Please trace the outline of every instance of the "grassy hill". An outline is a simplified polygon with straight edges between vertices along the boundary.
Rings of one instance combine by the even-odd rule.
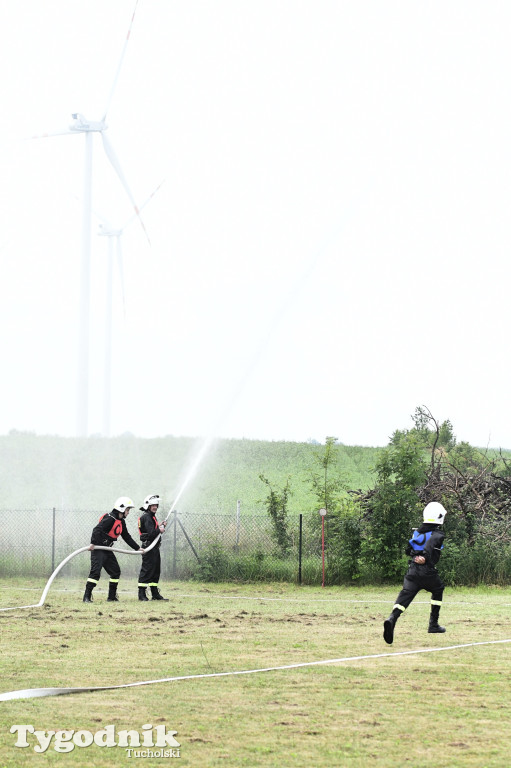
[[[203,444],[198,439],[171,436],[151,439],[137,438],[129,435],[115,438],[70,438],[13,432],[6,436],[0,436],[0,480],[2,492],[0,509],[28,509],[54,507],[65,509],[109,509],[119,495],[130,495],[138,505],[149,492],[156,492],[163,496],[166,511],[181,489],[197,452]],[[311,471],[318,471],[317,456],[322,454],[325,447],[303,443],[219,439],[208,450],[181,497],[178,508],[182,512],[202,511],[229,513],[236,509],[237,500],[241,500],[241,512],[247,514],[265,513],[261,502],[267,494],[267,488],[258,477],[262,472],[276,488],[281,489],[290,476],[291,495],[289,513],[314,510],[317,505],[307,481]],[[351,488],[367,488],[373,484],[372,471],[380,448],[339,445],[337,449],[337,468]]]

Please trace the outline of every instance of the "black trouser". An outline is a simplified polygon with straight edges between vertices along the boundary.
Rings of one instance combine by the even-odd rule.
[[[161,564],[160,548],[157,546],[146,554],[142,555],[142,565],[140,570],[138,586],[144,588],[158,585],[160,576]]]
[[[91,550],[91,566],[89,576],[87,580],[95,585],[99,581],[102,568],[104,568],[110,577],[110,581],[118,582],[121,571],[117,559],[112,551],[100,550]]]
[[[431,604],[439,606],[442,604],[444,585],[436,569],[426,567],[412,564],[404,578],[403,587],[398,596],[395,603],[394,608],[403,611],[409,606],[419,591],[423,589],[431,593]]]

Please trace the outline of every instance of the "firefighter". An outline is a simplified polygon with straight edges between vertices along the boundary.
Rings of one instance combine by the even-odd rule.
[[[161,595],[158,588],[161,566],[161,560],[160,551],[161,539],[150,551],[143,555],[138,585],[138,599],[142,601],[148,601],[146,590],[149,586],[153,600],[169,600]],[[159,523],[156,516],[160,502],[160,497],[156,494],[150,494],[145,498],[140,510],[143,514],[139,517],[138,524],[142,546],[147,550],[153,541],[165,531],[165,522]]]
[[[94,546],[101,546],[112,547],[119,536],[133,549],[142,554],[144,550],[138,545],[130,535],[127,529],[125,520],[129,513],[130,509],[134,508],[134,502],[128,497],[120,497],[116,501],[111,512],[104,514],[92,531],[90,548],[91,552],[91,567],[82,602],[92,602],[92,591],[99,581],[102,568],[104,568],[110,577],[107,601],[118,601],[117,588],[121,571],[117,560],[113,551],[96,550]]]
[[[423,512],[423,523],[419,528],[415,529],[406,549],[406,554],[411,556],[408,570],[404,578],[403,587],[397,598],[391,614],[385,621],[383,636],[386,643],[392,645],[395,625],[400,616],[411,603],[419,591],[423,589],[431,593],[431,606],[428,633],[443,633],[447,630],[439,625],[438,621],[442,600],[444,585],[435,567],[439,560],[445,536],[440,528],[444,521],[446,511],[442,504],[435,502],[428,503]]]

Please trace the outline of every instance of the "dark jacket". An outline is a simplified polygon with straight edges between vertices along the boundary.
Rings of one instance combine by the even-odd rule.
[[[410,567],[433,569],[440,559],[441,551],[445,535],[440,529],[440,525],[429,523],[423,523],[416,533],[423,534],[431,533],[426,542],[423,550],[419,552],[414,550],[409,542],[406,552],[408,556],[412,556],[410,563]],[[413,562],[413,557],[419,554],[424,556],[426,561],[425,565],[419,566]]]
[[[141,516],[138,521],[139,532],[142,544],[142,547],[147,548],[160,534],[158,521],[155,515],[148,511],[146,511]],[[161,547],[161,540],[156,546],[156,548]]]
[[[113,511],[103,515],[97,525],[93,529],[91,537],[91,543],[95,545],[111,547],[119,536],[134,550],[139,550],[140,546],[136,543],[129,533],[127,529],[125,520],[119,517],[120,512]]]

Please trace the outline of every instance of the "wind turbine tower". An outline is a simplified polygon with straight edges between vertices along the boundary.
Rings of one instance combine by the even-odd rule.
[[[114,228],[107,219],[95,212],[95,214],[102,222],[97,235],[108,238],[108,249],[106,295],[105,322],[105,343],[103,409],[103,436],[110,436],[111,428],[111,388],[112,366],[112,329],[113,307],[113,293],[114,251],[116,256],[120,279],[123,307],[125,311],[124,272],[121,239],[124,232],[131,222],[136,218],[137,214],[133,214],[121,228]],[[158,191],[163,183],[162,181],[158,186],[140,207],[139,212],[147,205]]]
[[[100,134],[106,155],[130,200],[134,210],[134,216],[138,217],[145,233],[145,229],[137,207],[111,143],[106,134],[107,129],[106,118],[115,90],[131,32],[138,4],[136,0],[135,6],[114,79],[103,116],[100,121],[90,121],[80,113],[72,113],[73,122],[67,129],[45,134],[33,138],[44,138],[57,135],[83,134],[85,141],[84,183],[83,194],[80,302],[80,324],[78,348],[77,435],[88,436],[89,404],[90,292],[91,248],[92,175],[93,133]]]

